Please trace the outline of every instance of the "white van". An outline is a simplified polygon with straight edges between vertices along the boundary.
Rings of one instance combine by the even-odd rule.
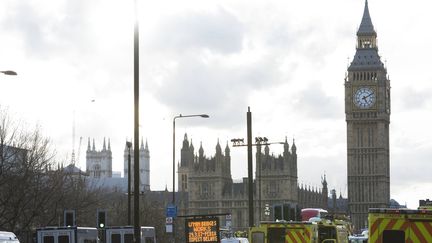
[[[11,232],[4,231],[0,231],[0,243],[19,243],[19,241],[15,234]]]
[[[111,227],[106,227],[105,232],[105,243],[133,243],[134,229],[132,226],[113,226]],[[155,228],[146,226],[146,227],[142,226],[141,229],[141,243],[156,243],[156,237]]]
[[[228,238],[227,239],[223,239],[222,238],[221,243],[249,243],[248,239],[246,238]]]
[[[99,243],[98,235],[98,231],[96,228],[88,227],[45,227],[43,228],[38,228],[36,231],[36,237],[37,243]]]

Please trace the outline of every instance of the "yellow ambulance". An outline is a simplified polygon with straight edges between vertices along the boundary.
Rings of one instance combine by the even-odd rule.
[[[260,226],[251,227],[249,231],[249,242],[252,243],[348,243],[348,230],[342,225],[337,225],[328,220],[323,220],[319,222],[295,222],[291,221],[269,222],[262,222]]]
[[[400,209],[378,208],[369,209],[368,219],[369,221],[369,243],[428,243],[432,242],[432,211],[425,209],[414,210],[410,209]]]

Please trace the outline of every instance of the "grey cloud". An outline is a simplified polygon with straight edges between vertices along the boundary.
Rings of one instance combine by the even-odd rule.
[[[162,85],[157,88],[156,96],[160,101],[176,110],[196,110],[207,111],[213,113],[217,113],[220,118],[219,125],[222,126],[232,125],[239,121],[232,114],[243,114],[247,106],[246,102],[252,90],[261,89],[271,87],[279,83],[277,67],[272,59],[269,58],[253,64],[234,67],[228,67],[221,63],[204,63],[198,58],[190,58],[188,59],[182,59],[176,72],[165,79]]]
[[[431,148],[421,148],[421,149],[401,151],[396,151],[392,153],[391,160],[391,173],[392,183],[399,184],[397,185],[403,184],[414,185],[421,182],[430,181],[430,171],[432,171],[432,152]]]
[[[22,39],[27,52],[32,55],[36,54],[38,58],[45,58],[57,53],[64,55],[67,53],[76,53],[77,49],[82,51],[79,53],[86,53],[83,51],[91,49],[91,38],[88,34],[87,29],[87,9],[90,7],[85,0],[78,0],[76,1],[68,1],[63,11],[57,12],[58,16],[54,16],[40,11],[30,2],[20,1],[11,7],[8,15],[2,24],[6,28],[15,31]]]
[[[8,15],[2,25],[7,29],[14,30],[20,33],[27,49],[29,49],[29,52],[35,52],[39,53],[42,51],[39,49],[45,49],[49,46],[47,42],[46,36],[42,27],[47,27],[43,23],[49,22],[47,18],[38,14],[36,10],[29,5],[25,4],[18,4],[14,10],[8,11]]]
[[[188,13],[178,16],[174,16],[163,23],[159,26],[158,31],[151,39],[151,45],[156,45],[159,50],[175,50],[190,51],[194,49],[200,50],[205,49],[223,54],[239,52],[242,48],[242,44],[244,32],[243,24],[232,14],[220,8],[216,13]]]
[[[306,89],[300,92],[296,97],[296,102],[295,106],[297,111],[306,115],[311,118],[339,119],[343,118],[344,110],[342,106],[342,102],[338,102],[338,100],[334,97],[326,95],[326,94],[320,85],[311,85]]]
[[[431,90],[423,90],[417,91],[410,87],[407,88],[403,90],[405,91],[401,95],[405,96],[400,99],[404,108],[411,110],[424,108],[427,103],[431,100],[432,93]]]
[[[325,31],[332,33],[336,30],[329,30],[329,26],[323,26],[313,22],[306,25],[298,25],[294,24],[290,25],[287,23],[280,23],[278,22],[273,24],[268,31],[267,29],[264,36],[266,45],[270,48],[274,49],[278,49],[288,55],[302,56],[312,63],[318,63],[321,65],[325,65],[325,57],[336,49],[337,49],[337,44]],[[346,31],[343,35],[344,39],[345,40],[352,37]],[[321,38],[316,38],[317,35]]]

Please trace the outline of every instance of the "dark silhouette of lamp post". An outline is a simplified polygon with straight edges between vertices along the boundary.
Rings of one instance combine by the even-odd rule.
[[[0,71],[0,73],[2,73],[6,75],[16,75],[18,74],[14,71],[8,70],[4,71]]]
[[[139,200],[140,181],[139,174],[140,171],[139,166],[139,26],[138,15],[137,0],[134,0],[134,13],[135,17],[134,26],[134,41],[133,39],[134,66],[133,71],[134,69],[134,139],[133,143],[134,147],[134,243],[141,243],[140,231]]]
[[[128,189],[128,208],[127,206],[128,214],[128,225],[131,225],[131,170],[130,172],[131,164],[131,151],[132,143],[128,141],[126,143],[128,150],[128,180],[127,185]]]
[[[233,143],[233,147],[242,146],[247,146],[248,169],[248,201],[249,217],[248,219],[249,223],[249,227],[253,227],[254,225],[253,199],[253,180],[252,176],[253,172],[252,163],[252,125],[250,107],[248,107],[247,116],[247,144],[244,144],[244,139],[230,139]]]
[[[232,139],[231,138],[231,142],[233,142],[233,147],[247,146],[248,150],[248,195],[249,227],[254,227],[254,216],[253,195],[253,181],[252,174],[253,176],[252,153],[252,146],[257,146],[275,144],[284,144],[280,142],[269,143],[266,137],[255,137],[256,144],[252,144],[252,125],[250,107],[248,107],[247,118],[247,143],[245,144],[243,138],[239,139],[240,138]],[[257,164],[258,172],[258,176],[259,204],[259,219],[261,222],[261,161]]]
[[[184,115],[180,114],[179,115],[174,117],[173,120],[173,151],[172,176],[173,183],[172,200],[172,205],[175,206],[175,120],[179,118],[202,117],[200,118],[209,118],[209,115],[205,114],[204,114]],[[173,237],[175,243],[175,235],[174,222],[174,218],[173,221]]]

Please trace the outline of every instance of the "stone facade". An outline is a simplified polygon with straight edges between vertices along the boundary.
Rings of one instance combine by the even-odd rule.
[[[349,67],[345,80],[345,108],[347,127],[347,163],[349,212],[354,225],[358,230],[367,226],[367,216],[369,208],[388,207],[390,198],[390,181],[389,134],[390,112],[390,81],[387,75],[387,71],[378,54],[377,37],[369,13],[368,4],[366,0],[362,21],[357,33],[357,46],[355,56]]]
[[[90,177],[95,178],[108,178],[112,177],[112,153],[110,145],[110,141],[108,138],[108,147],[106,147],[105,137],[104,139],[102,151],[97,151],[95,147],[95,140],[93,139],[92,147],[90,147],[90,137],[88,140],[88,145],[86,153],[86,171]]]
[[[141,143],[139,151],[140,184],[141,191],[149,191],[150,189],[150,154],[147,141],[146,141],[144,146],[143,140],[141,140]],[[128,177],[128,156],[129,152],[126,144],[124,151],[124,178],[127,179]],[[131,158],[131,167],[130,169],[131,173],[131,186],[133,189],[134,181],[134,153],[133,146],[130,150]]]
[[[196,155],[192,142],[185,134],[181,151],[181,158],[178,167],[178,178],[179,192],[188,197],[182,200],[181,211],[185,214],[191,215],[231,213],[231,222],[221,219],[221,225],[229,225],[235,230],[245,230],[248,226],[248,181],[246,177],[240,182],[234,182],[231,176],[231,162],[230,149],[227,143],[224,153],[218,140],[215,155],[211,157],[205,157],[202,143]],[[294,141],[291,150],[287,141],[285,141],[283,154],[276,156],[270,154],[269,146],[257,146],[257,151],[255,155],[258,167],[255,171],[254,190],[254,217],[256,225],[259,220],[273,220],[282,217],[295,220],[299,214],[300,208],[311,207],[327,208],[328,193],[327,188],[327,182],[323,179],[323,189],[308,189],[298,187],[297,168],[297,149]],[[283,208],[284,212],[278,212]]]
[[[124,151],[124,178],[114,178],[112,168],[112,153],[109,139],[107,147],[104,139],[102,150],[96,151],[94,138],[92,146],[90,146],[90,139],[89,137],[86,155],[86,173],[96,185],[99,185],[105,187],[116,187],[121,190],[127,190],[128,166],[128,157],[129,151],[126,145]],[[140,173],[140,191],[150,191],[150,154],[147,141],[146,140],[145,146],[142,139],[139,151]],[[133,191],[134,179],[134,152],[132,147],[130,151],[131,155],[131,187]]]

